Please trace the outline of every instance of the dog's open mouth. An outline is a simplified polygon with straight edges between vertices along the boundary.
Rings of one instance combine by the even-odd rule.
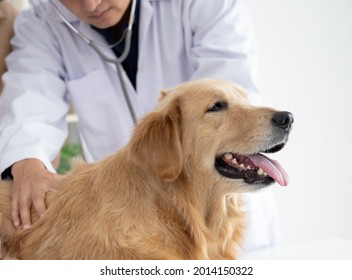
[[[228,152],[217,157],[215,161],[215,167],[219,174],[228,178],[235,179],[243,179],[248,184],[254,184],[269,185],[275,182],[279,183],[282,186],[288,186],[288,176],[286,172],[280,164],[280,163],[260,153],[258,153],[251,155],[242,155]],[[262,152],[265,153],[267,152],[272,153],[281,150],[284,144],[280,144],[270,149]]]

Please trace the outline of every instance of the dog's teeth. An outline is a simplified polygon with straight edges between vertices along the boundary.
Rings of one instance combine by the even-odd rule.
[[[242,169],[246,169],[245,168],[244,164],[240,164],[240,166]]]
[[[232,163],[237,164],[239,163],[237,161],[236,158],[233,158],[232,161]]]
[[[231,153],[227,153],[224,155],[225,159],[230,160],[232,160],[233,157]]]
[[[263,175],[264,173],[263,169],[261,168],[260,167],[257,171],[258,176],[259,175]]]
[[[265,172],[262,174],[266,177],[268,174]]]
[[[251,166],[248,165],[247,168],[249,170],[253,169],[251,167]]]

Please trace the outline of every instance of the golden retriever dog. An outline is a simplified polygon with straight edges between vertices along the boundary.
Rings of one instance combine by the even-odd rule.
[[[277,111],[271,108],[251,106],[244,91],[227,82],[209,79],[189,82],[163,92],[155,109],[138,122],[128,144],[112,155],[94,164],[81,163],[68,175],[64,177],[59,190],[47,193],[46,201],[49,210],[39,219],[32,210],[33,225],[28,230],[16,229],[12,226],[10,212],[10,194],[11,182],[2,182],[0,192],[0,210],[2,214],[0,233],[3,249],[9,252],[10,256],[20,259],[234,259],[238,253],[244,231],[244,217],[239,194],[264,188],[276,182],[287,186],[287,175],[279,163],[262,154],[280,151],[287,141],[293,120],[292,113]]]

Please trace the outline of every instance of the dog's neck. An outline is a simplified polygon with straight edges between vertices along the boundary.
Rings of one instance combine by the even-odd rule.
[[[169,183],[165,193],[165,199],[172,202],[172,208],[167,211],[176,211],[182,220],[182,224],[186,224],[190,237],[195,245],[197,254],[194,258],[209,259],[233,259],[240,244],[235,243],[233,237],[237,236],[236,240],[241,240],[243,233],[243,215],[241,209],[241,202],[239,196],[235,194],[229,194],[225,195],[214,186],[209,186],[209,181],[206,176],[201,180],[197,179],[196,182],[202,184],[203,187],[196,186],[194,181],[182,175],[173,183]]]
[[[182,242],[187,242],[192,249],[182,258],[199,259],[230,259],[234,258],[235,250],[237,245],[233,240],[233,235],[242,236],[242,226],[240,222],[242,219],[238,198],[235,194],[224,195],[215,185],[209,185],[210,179],[205,173],[202,177],[195,178],[182,172],[176,180],[171,182],[166,182],[152,176],[145,171],[134,165],[129,163],[126,156],[123,167],[129,175],[140,182],[138,199],[142,201],[144,197],[149,196],[148,203],[139,202],[140,207],[145,207],[145,213],[151,213],[150,197],[153,197],[155,206],[158,210],[154,217],[158,219],[160,223],[168,223],[170,227],[170,231],[167,235],[171,236],[175,235],[174,242],[181,242],[176,236],[183,236]],[[125,181],[124,190],[129,186]],[[117,171],[116,170],[117,176],[116,180],[119,180]],[[125,157],[122,152],[120,156]]]

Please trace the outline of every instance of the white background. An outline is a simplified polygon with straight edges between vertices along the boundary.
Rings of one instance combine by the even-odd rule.
[[[262,94],[262,103],[293,112],[295,117],[294,128],[289,142],[285,149],[273,156],[281,162],[290,175],[290,183],[287,188],[273,187],[279,215],[283,241],[287,243],[326,238],[352,238],[352,164],[350,164],[352,151],[352,0],[244,0],[252,19],[257,37],[260,56],[258,74],[258,84]]]
[[[350,267],[352,261],[311,261],[307,262],[301,261],[290,261],[280,262],[279,267],[276,261],[236,261],[236,264],[232,261],[133,261],[67,261],[64,260],[60,261],[26,261],[22,262],[14,261],[6,261],[0,268],[0,275],[6,277],[3,279],[33,279],[40,280],[83,279],[87,280],[112,279],[128,280],[171,279],[187,280],[192,279],[210,279],[215,280],[240,279],[261,280],[265,279],[276,280],[282,280],[284,275],[285,280],[308,279],[335,279],[344,280],[351,279],[352,275]],[[226,267],[229,271],[246,272],[252,271],[252,275],[223,275],[207,273],[208,268],[212,271],[214,267],[218,271],[225,272]],[[156,268],[160,270],[160,274],[164,275],[156,276],[149,275],[145,276],[141,275],[127,276],[132,274],[132,269],[141,269],[145,270],[156,271]],[[111,270],[119,269],[116,275],[101,275],[101,269],[106,272],[105,267]],[[169,275],[165,275],[167,268],[169,272],[182,269],[185,274]],[[253,270],[243,269],[249,267],[253,268]],[[126,273],[129,268],[130,273]],[[198,271],[198,276],[194,273]]]

